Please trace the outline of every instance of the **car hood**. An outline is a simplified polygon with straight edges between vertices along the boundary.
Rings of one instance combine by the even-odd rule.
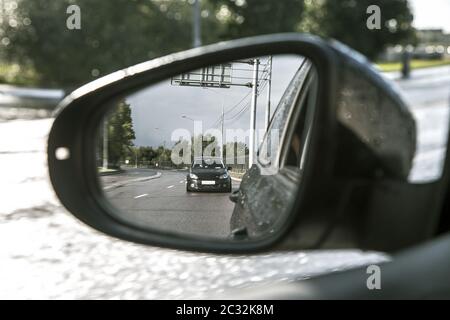
[[[191,171],[190,172],[197,175],[198,176],[219,176],[224,174],[228,171],[224,168],[220,169],[210,169],[198,168],[194,168],[196,169],[191,169]]]

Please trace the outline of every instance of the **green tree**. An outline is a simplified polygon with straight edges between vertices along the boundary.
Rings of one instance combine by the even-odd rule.
[[[0,27],[2,38],[2,50],[0,57],[3,63],[22,67],[17,81],[26,82],[26,76],[33,85],[62,87],[68,90],[119,69],[166,54],[192,47],[192,6],[189,0],[110,0],[106,1],[78,0],[13,0],[19,6],[8,21],[4,19]],[[411,25],[413,17],[406,0],[201,0],[202,38],[204,44],[240,37],[280,32],[303,31],[338,39],[373,59],[387,46],[393,44],[414,43],[414,31]],[[381,9],[382,30],[367,30],[366,23],[368,16],[365,9],[372,4],[379,5]],[[77,4],[81,10],[81,30],[69,30],[66,26],[67,15],[66,10],[70,4]],[[0,78],[11,79],[0,74]]]
[[[121,160],[130,155],[130,150],[134,145],[132,140],[136,139],[131,116],[131,108],[126,102],[122,101],[118,103],[118,104],[113,113],[107,118],[108,134],[108,162],[110,167],[118,167]]]
[[[9,40],[9,44],[6,48],[5,57],[9,62],[33,68],[38,75],[38,85],[72,88],[119,69],[168,53],[185,49],[191,45],[191,9],[188,1],[126,0],[94,1],[90,0],[60,0],[56,1],[40,0],[20,0],[15,14],[14,25],[2,25],[4,34]],[[69,30],[66,26],[66,20],[69,16],[65,11],[70,4],[77,4],[81,10],[81,30]]]
[[[139,159],[141,159],[143,161],[153,161],[158,155],[156,151],[151,147],[147,146],[148,147],[140,147],[139,150]]]
[[[154,160],[160,162],[164,162],[168,163],[172,159],[170,158],[171,154],[171,150],[166,148],[164,147],[166,146],[160,146],[154,150],[155,152]]]
[[[316,34],[336,39],[340,41],[362,53],[371,59],[375,59],[387,46],[399,44],[415,44],[415,31],[412,26],[413,16],[406,0],[310,0],[306,2],[306,17],[299,25],[299,30]],[[368,30],[366,23],[370,15],[367,12],[367,8],[371,5],[376,5],[380,7],[381,11],[381,29]]]
[[[298,24],[302,17],[304,5],[304,0],[285,0],[281,1],[277,0],[221,0],[215,1],[216,17],[224,26],[219,36],[227,39],[264,34],[295,31]]]

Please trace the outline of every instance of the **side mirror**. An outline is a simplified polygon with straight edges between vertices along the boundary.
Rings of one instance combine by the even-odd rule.
[[[392,250],[419,241],[427,236],[413,226],[407,233],[398,231],[411,223],[408,215],[392,215],[392,210],[380,205],[387,196],[392,207],[402,213],[402,205],[385,188],[401,196],[411,187],[407,180],[417,145],[415,121],[397,93],[357,54],[340,44],[301,34],[280,34],[237,40],[185,51],[136,65],[101,78],[76,90],[61,103],[49,137],[48,156],[51,181],[59,198],[66,208],[82,221],[107,234],[130,241],[165,247],[211,252],[253,252],[265,249],[277,250],[325,247],[361,247],[373,249]],[[230,157],[235,160],[232,168],[241,175],[230,179],[222,175],[213,163]],[[393,224],[388,233],[380,224],[373,226],[369,222],[386,220]],[[191,161],[200,161],[203,165],[188,171]],[[233,236],[236,230],[245,230],[245,236]],[[226,138],[231,128],[238,137]],[[381,210],[375,215],[374,207]]]

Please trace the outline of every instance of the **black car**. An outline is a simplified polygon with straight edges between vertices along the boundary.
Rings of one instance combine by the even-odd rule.
[[[198,191],[209,191],[232,192],[232,182],[228,170],[232,168],[226,168],[221,159],[211,158],[195,159],[187,176],[186,190],[187,192]]]

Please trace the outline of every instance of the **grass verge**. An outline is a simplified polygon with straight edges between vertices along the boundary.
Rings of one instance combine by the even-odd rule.
[[[39,82],[39,78],[37,74],[33,68],[24,66],[20,66],[19,64],[5,64],[0,63],[0,83],[11,84],[9,85],[26,86],[36,86]]]
[[[441,66],[450,65],[450,59],[438,60],[421,60],[413,59],[411,62],[411,68],[414,69],[419,69],[433,67]],[[382,72],[386,72],[401,71],[402,67],[402,63],[400,62],[383,62],[379,63],[375,63],[380,69]]]

